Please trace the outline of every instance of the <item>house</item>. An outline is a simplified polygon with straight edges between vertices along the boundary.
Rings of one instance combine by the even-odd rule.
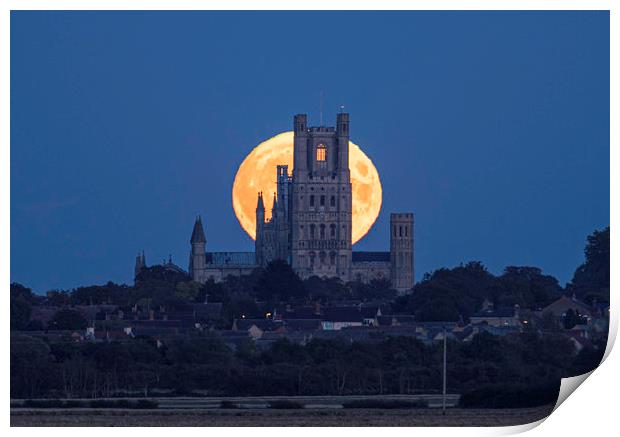
[[[504,336],[518,334],[521,332],[521,328],[516,326],[500,326],[500,327],[489,325],[483,323],[474,325],[471,324],[459,330],[455,330],[454,334],[457,339],[464,342],[468,342],[472,340],[475,335],[484,332],[497,336]]]
[[[368,326],[378,326],[378,322],[377,317],[382,316],[381,308],[377,306],[371,306],[367,307],[363,306],[359,309],[363,317],[363,325]]]
[[[323,330],[341,330],[342,328],[349,327],[363,326],[364,318],[359,308],[355,307],[333,307],[325,309],[325,314],[322,321],[321,320]]]
[[[593,313],[592,308],[587,304],[581,300],[577,299],[575,295],[571,297],[564,295],[544,308],[540,312],[542,316],[549,314],[551,314],[557,318],[561,318],[571,309],[580,316],[592,317]]]
[[[314,331],[322,329],[322,325],[321,320],[317,319],[287,319],[283,322],[287,332],[298,331]]]
[[[264,332],[269,332],[273,331],[280,332],[285,332],[286,329],[282,321],[269,319],[243,319],[234,319],[232,327],[232,331],[247,331],[252,339],[258,339],[262,337]]]
[[[519,306],[515,305],[514,307],[507,307],[495,309],[491,306],[483,306],[483,309],[479,311],[470,317],[470,323],[474,325],[477,324],[486,324],[490,326],[500,327],[505,326],[511,326],[516,327],[521,326],[521,322],[519,318]]]

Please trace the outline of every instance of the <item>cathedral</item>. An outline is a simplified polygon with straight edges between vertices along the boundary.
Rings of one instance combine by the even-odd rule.
[[[338,113],[335,127],[308,127],[306,114],[295,115],[294,120],[294,168],[291,175],[286,165],[278,165],[276,169],[277,190],[272,199],[271,219],[265,221],[265,198],[258,192],[256,211],[256,236],[254,252],[207,252],[204,228],[200,216],[196,219],[190,241],[189,275],[196,281],[203,283],[212,277],[216,282],[230,275],[249,274],[255,267],[265,267],[270,261],[285,260],[302,279],[312,276],[340,278],[344,282],[357,280],[367,282],[373,279],[389,279],[394,289],[404,293],[412,289],[414,280],[413,259],[413,213],[391,213],[390,218],[390,252],[361,252],[352,250],[352,189],[349,166],[349,113]],[[145,266],[143,253],[137,257],[136,271]],[[169,261],[170,268],[178,268]]]

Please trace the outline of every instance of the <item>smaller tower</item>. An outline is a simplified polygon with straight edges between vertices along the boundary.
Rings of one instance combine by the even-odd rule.
[[[204,282],[206,271],[206,239],[200,215],[196,219],[190,241],[191,247],[189,269],[189,273],[193,281],[200,282]]]
[[[414,259],[413,228],[414,218],[412,213],[392,213],[390,216],[390,247],[391,277],[392,287],[397,290],[403,292],[411,290],[414,283],[414,274],[413,263]]]
[[[138,276],[145,267],[146,269],[145,256],[144,252],[143,250],[140,254],[140,251],[136,257],[134,272],[134,281]]]

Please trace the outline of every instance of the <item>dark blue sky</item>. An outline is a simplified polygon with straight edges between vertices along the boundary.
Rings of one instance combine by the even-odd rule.
[[[352,140],[361,145],[380,171],[384,192],[383,209],[372,231],[354,248],[358,250],[389,250],[388,220],[390,211],[415,212],[416,278],[439,267],[480,259],[495,274],[508,265],[536,265],[565,283],[582,260],[586,234],[609,224],[609,17],[607,12],[405,13],[327,13],[13,12],[11,18],[11,278],[39,291],[112,281],[131,283],[135,253],[143,248],[150,264],[170,255],[185,268],[194,215],[203,214],[209,250],[253,250],[253,243],[237,223],[231,204],[231,185],[238,165],[257,142],[291,128],[294,113],[305,112],[317,123],[320,89],[325,91],[325,119],[331,121],[341,103],[350,111]]]

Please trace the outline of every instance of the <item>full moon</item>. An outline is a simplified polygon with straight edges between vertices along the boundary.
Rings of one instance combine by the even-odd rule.
[[[273,195],[276,191],[276,165],[288,165],[290,174],[293,168],[293,149],[294,135],[292,131],[287,131],[279,134],[261,143],[250,152],[241,164],[236,174],[232,191],[232,199],[234,211],[242,227],[252,239],[256,239],[256,218],[255,213],[257,201],[257,193],[262,190],[265,201],[265,213],[266,219],[270,219]],[[382,189],[377,169],[372,162],[356,144],[349,142],[349,163],[352,187],[352,243],[358,242],[371,228],[380,212],[382,200]]]

